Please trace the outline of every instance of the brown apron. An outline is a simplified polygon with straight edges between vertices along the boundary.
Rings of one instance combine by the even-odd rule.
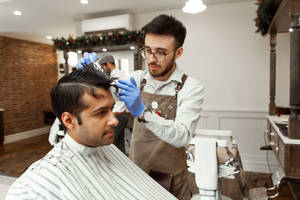
[[[188,174],[186,162],[186,155],[184,147],[177,148],[161,140],[153,134],[150,130],[146,128],[144,122],[139,122],[135,117],[131,141],[130,154],[130,158],[141,168],[148,174],[152,171],[167,173],[171,173],[173,176],[170,191],[171,193],[181,200],[187,200],[191,199],[191,195],[189,191],[188,182]],[[177,107],[177,95],[179,91],[183,86],[187,76],[183,75],[181,84],[179,82],[175,90],[176,92],[175,96],[161,95],[147,93],[142,90],[146,83],[144,78],[141,86],[143,104],[153,112],[159,113],[163,117],[166,119],[175,120]],[[154,110],[151,105],[154,100],[158,103],[158,108]]]

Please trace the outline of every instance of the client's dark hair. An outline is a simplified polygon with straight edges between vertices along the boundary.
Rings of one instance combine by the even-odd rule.
[[[105,73],[98,70],[91,66],[92,67],[85,67],[81,69],[76,70],[62,77],[58,82],[51,90],[51,98],[52,108],[56,116],[60,121],[66,131],[66,127],[63,124],[61,120],[61,116],[63,112],[68,112],[76,116],[80,125],[81,123],[80,113],[85,109],[88,108],[88,105],[85,105],[82,99],[84,93],[86,92],[90,95],[96,98],[95,89],[102,88],[108,91],[112,81]]]
[[[171,35],[175,37],[177,48],[183,46],[184,41],[186,36],[186,29],[184,25],[179,21],[172,16],[170,16],[162,14],[156,17],[150,22],[143,27],[142,30],[146,34],[150,33],[162,35]]]

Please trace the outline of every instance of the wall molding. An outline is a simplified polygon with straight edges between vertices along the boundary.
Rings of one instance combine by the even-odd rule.
[[[268,163],[267,160],[267,152],[264,153],[264,155],[255,155],[245,154],[241,155],[242,159],[243,168],[247,170],[246,171],[256,172],[265,173],[274,173],[277,169],[278,171],[279,166],[273,152],[272,151],[268,151]],[[269,170],[268,164],[269,163],[270,168]]]
[[[268,113],[268,110],[262,110],[246,109],[214,109],[208,108],[210,109],[204,109],[203,112],[208,112],[208,113],[212,112],[216,112],[220,113],[221,112],[228,113],[232,112],[233,113]]]
[[[40,129],[35,129],[27,131],[21,132],[14,134],[5,136],[4,139],[4,144],[5,144],[18,141],[37,136],[51,132],[50,131],[50,126],[46,126],[48,127],[38,128]]]
[[[232,130],[233,137],[238,143],[239,150],[241,157],[242,163],[245,171],[269,173],[269,169],[268,164],[269,163],[271,170],[273,172],[278,169],[279,166],[273,152],[271,151],[268,152],[268,158],[269,162],[267,160],[267,156],[266,151],[260,151],[259,147],[264,145],[264,132],[267,127],[267,119],[268,111],[264,110],[230,110],[212,109],[208,109],[210,110],[205,110],[201,113],[201,117],[199,122],[197,128],[205,129],[228,130]]]

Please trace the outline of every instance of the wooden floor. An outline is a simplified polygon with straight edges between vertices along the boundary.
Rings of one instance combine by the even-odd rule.
[[[2,147],[0,147],[0,174],[9,176],[18,177],[23,173],[25,169],[35,161],[43,157],[51,148],[51,146],[48,141],[48,134],[12,143],[6,144]],[[259,187],[271,187],[271,180],[269,174],[246,172],[246,176],[248,181],[248,185],[250,188]],[[242,195],[238,188],[239,188],[237,181],[233,180],[226,179],[222,179],[221,182],[222,188],[221,193],[226,195],[234,200],[242,200]],[[288,193],[288,191],[283,189],[283,196],[275,200],[293,200]]]
[[[48,141],[48,134],[43,135],[24,140],[7,144],[0,148],[0,174],[9,176],[18,177],[22,174],[27,167],[31,165],[34,161],[38,160],[44,156],[51,148],[51,146]]]

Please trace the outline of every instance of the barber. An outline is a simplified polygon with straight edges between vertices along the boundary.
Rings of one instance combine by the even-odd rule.
[[[127,108],[135,118],[133,129],[130,152],[130,158],[147,173],[154,171],[172,174],[173,178],[170,190],[176,197],[182,200],[187,200],[191,199],[191,195],[189,191],[185,149],[190,140],[199,120],[203,102],[204,92],[203,85],[198,81],[183,73],[176,64],[176,60],[183,54],[183,45],[186,34],[186,29],[183,24],[172,16],[163,15],[159,15],[141,29],[145,34],[145,42],[142,54],[147,61],[148,69],[144,71],[135,71],[131,76],[130,81],[119,80],[117,86],[121,89],[119,93],[121,100],[125,103]]]

